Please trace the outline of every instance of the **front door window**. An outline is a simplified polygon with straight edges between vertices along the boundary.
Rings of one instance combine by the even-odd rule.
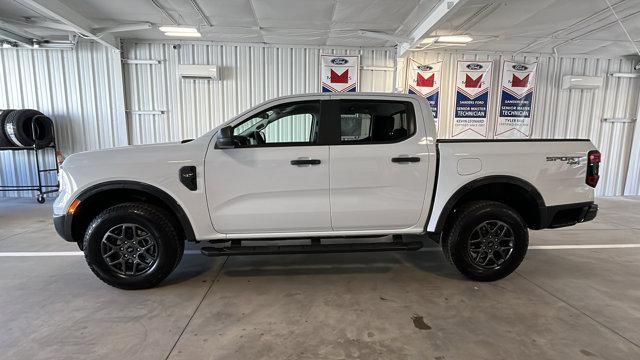
[[[249,147],[265,145],[273,146],[278,144],[287,145],[296,145],[315,144],[318,139],[318,126],[320,115],[320,101],[303,102],[289,103],[276,106],[251,117],[245,121],[234,127],[234,136],[239,139],[240,143]]]

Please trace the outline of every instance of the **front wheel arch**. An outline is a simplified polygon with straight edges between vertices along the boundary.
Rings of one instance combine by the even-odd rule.
[[[83,241],[84,235],[89,224],[101,211],[118,204],[129,202],[141,202],[156,206],[162,209],[172,216],[177,233],[180,238],[189,241],[195,241],[195,235],[191,223],[184,210],[171,195],[152,185],[135,181],[112,181],[94,185],[83,191],[75,198],[81,201],[70,219],[68,226],[72,239],[79,244]]]

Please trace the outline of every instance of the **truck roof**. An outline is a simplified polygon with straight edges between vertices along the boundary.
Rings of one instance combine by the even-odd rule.
[[[419,96],[411,94],[396,93],[374,92],[360,92],[338,93],[323,93],[318,92],[314,93],[308,93],[289,95],[282,96],[270,99],[264,102],[269,102],[278,100],[282,100],[305,97],[342,97],[347,98],[370,97],[386,97],[409,98],[416,98],[421,99]]]
[[[332,97],[337,98],[353,99],[362,98],[378,98],[382,97],[386,98],[407,99],[416,99],[420,101],[426,102],[426,98],[411,94],[394,93],[374,92],[361,92],[339,93],[323,93],[318,92],[314,93],[308,93],[288,95],[272,98],[259,103],[244,111],[236,115],[214,128],[209,132],[203,135],[215,133],[219,128],[232,122],[241,117],[245,116],[253,111],[258,107],[273,103],[279,102],[283,100],[296,99],[313,98],[324,97],[328,98]]]

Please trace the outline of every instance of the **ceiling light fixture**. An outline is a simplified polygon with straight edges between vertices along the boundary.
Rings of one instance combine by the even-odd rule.
[[[171,37],[198,37],[198,38],[202,36],[201,33],[197,32],[196,33],[188,32],[166,32],[165,35]]]
[[[422,40],[420,44],[431,44],[435,43],[439,44],[460,45],[464,45],[474,40],[470,35],[444,35],[440,36],[429,37]]]
[[[466,35],[446,35],[444,36],[440,36],[436,38],[435,43],[439,43],[464,44],[473,41],[473,37]]]
[[[2,44],[2,48],[11,48],[12,46],[11,44],[7,42],[3,42]]]
[[[172,37],[187,37],[198,38],[202,36],[198,29],[194,27],[184,26],[160,26],[159,29],[161,31],[167,36]]]
[[[194,27],[171,26],[161,26],[160,25],[159,30],[166,33],[198,33],[198,30]]]

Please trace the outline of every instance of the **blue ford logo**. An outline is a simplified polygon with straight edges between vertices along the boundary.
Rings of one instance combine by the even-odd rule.
[[[480,70],[484,67],[480,64],[476,63],[472,63],[465,66],[470,70]]]
[[[331,63],[335,65],[344,65],[348,63],[349,61],[347,59],[343,58],[334,58],[330,60]]]
[[[428,71],[433,70],[433,67],[429,65],[422,65],[418,66],[418,68],[420,71]]]
[[[528,70],[528,67],[524,65],[518,64],[514,65],[513,64],[512,68],[517,71],[524,71]]]

